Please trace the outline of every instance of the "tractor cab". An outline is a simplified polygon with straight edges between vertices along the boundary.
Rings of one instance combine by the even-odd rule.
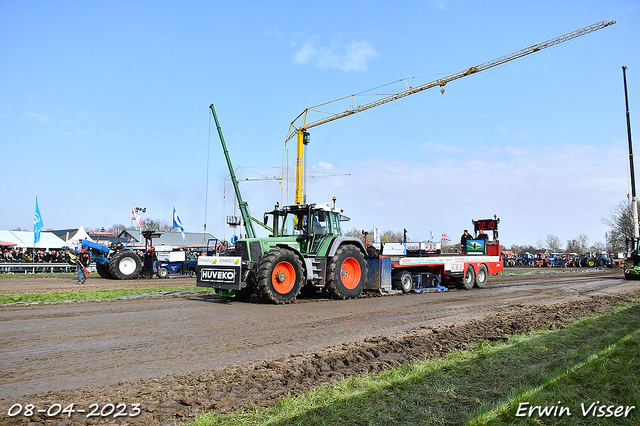
[[[342,210],[332,206],[328,204],[305,204],[285,206],[280,209],[277,205],[273,211],[265,213],[265,224],[268,220],[268,215],[273,216],[273,237],[277,239],[289,239],[293,236],[299,244],[301,252],[307,254],[317,254],[326,241],[330,241],[332,237],[345,235],[341,227],[341,222],[351,220],[342,214]]]

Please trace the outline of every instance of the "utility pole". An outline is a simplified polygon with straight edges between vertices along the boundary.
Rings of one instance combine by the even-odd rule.
[[[629,107],[626,74],[627,67],[622,65],[625,96],[626,116],[628,141],[631,184],[632,196],[632,219],[634,223],[634,234],[632,240],[631,250],[625,261],[624,272],[625,279],[640,279],[640,257],[638,251],[639,228],[638,217],[637,197],[635,183],[635,179],[632,144],[630,117],[630,111]]]
[[[635,178],[633,156],[632,139],[630,119],[630,111],[629,107],[626,74],[627,67],[622,65],[623,74],[625,98],[627,129],[629,154],[631,185],[632,195],[632,212],[634,224],[633,249],[636,250],[636,246],[639,235],[638,211],[637,206],[637,197],[635,183]]]

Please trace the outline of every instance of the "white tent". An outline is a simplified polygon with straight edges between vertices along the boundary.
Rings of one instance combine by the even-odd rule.
[[[15,247],[16,246],[22,246],[23,242],[17,237],[11,232],[13,231],[0,230],[0,240],[10,243]]]
[[[94,241],[88,234],[83,226],[80,226],[75,233],[69,234],[68,233],[69,237],[66,241],[65,245],[72,247],[76,247],[80,244],[80,240],[87,240]]]
[[[8,242],[14,243],[16,248],[28,248],[49,249],[57,249],[67,246],[66,242],[50,232],[41,232],[40,237],[40,241],[34,245],[34,232],[30,231],[0,231],[0,240]]]

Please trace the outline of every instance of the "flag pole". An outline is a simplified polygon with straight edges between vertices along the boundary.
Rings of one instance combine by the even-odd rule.
[[[35,253],[36,237],[37,216],[38,215],[37,213],[39,209],[38,207],[38,203],[37,196],[36,197],[36,214],[34,220],[34,230],[33,249],[33,253]],[[33,262],[33,259],[32,260]]]

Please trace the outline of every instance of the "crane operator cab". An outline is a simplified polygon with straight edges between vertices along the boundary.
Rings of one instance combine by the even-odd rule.
[[[494,219],[472,220],[474,228],[474,239],[468,239],[466,243],[466,253],[472,255],[481,255],[500,256],[500,246],[498,238],[498,225],[501,220],[494,215]]]

